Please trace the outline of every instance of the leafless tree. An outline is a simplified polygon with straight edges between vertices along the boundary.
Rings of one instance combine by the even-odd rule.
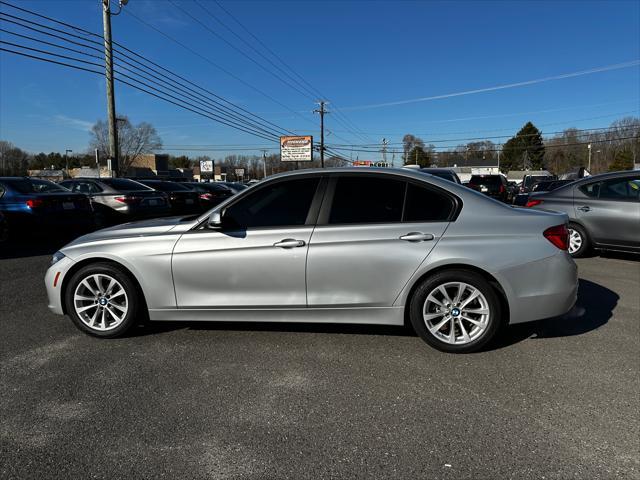
[[[119,152],[119,167],[122,173],[126,173],[133,163],[141,154],[154,153],[162,148],[162,141],[155,129],[150,123],[142,122],[135,126],[131,123],[127,117],[120,117],[117,121],[117,128]],[[90,149],[98,149],[101,158],[107,158],[109,154],[109,140],[107,123],[100,119],[92,128],[91,132]]]

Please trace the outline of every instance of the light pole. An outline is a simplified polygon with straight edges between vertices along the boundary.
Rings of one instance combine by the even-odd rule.
[[[588,149],[588,172],[591,173],[591,153],[592,145],[590,144],[589,143],[587,147]]]
[[[110,156],[112,161],[112,168],[117,177],[119,167],[118,142],[116,120],[114,80],[112,44],[111,25],[111,16],[119,14],[123,6],[127,4],[129,0],[118,0],[118,8],[117,12],[111,12],[111,0],[101,0],[103,8],[103,22],[104,40],[105,62],[106,89],[107,97],[107,106]]]
[[[69,175],[69,167],[68,158],[68,154],[74,152],[70,149],[66,149],[65,152],[65,164],[67,175]]]

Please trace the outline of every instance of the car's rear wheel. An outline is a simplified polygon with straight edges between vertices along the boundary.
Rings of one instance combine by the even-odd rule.
[[[97,263],[83,267],[73,275],[65,291],[65,301],[66,311],[79,329],[94,336],[109,338],[120,336],[130,329],[135,323],[140,303],[136,286],[127,274],[112,264],[106,263]]]
[[[572,257],[577,258],[586,254],[589,249],[589,240],[585,230],[579,225],[571,223],[568,227],[569,239],[569,246],[568,251]]]
[[[484,277],[474,272],[463,270],[451,270],[437,273],[418,286],[413,295],[410,305],[410,320],[415,330],[422,339],[430,345],[441,351],[456,353],[466,353],[476,351],[484,346],[494,338],[499,329],[502,319],[499,299],[494,289]]]

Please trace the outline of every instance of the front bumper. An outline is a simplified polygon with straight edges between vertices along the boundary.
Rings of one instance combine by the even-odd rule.
[[[577,300],[578,284],[578,272],[576,264],[567,252],[562,251],[555,255],[500,272],[506,283],[510,288],[509,298],[510,314],[510,324],[520,323],[548,318],[563,315],[571,309]]]
[[[62,286],[68,272],[75,262],[67,257],[66,256],[48,269],[45,275],[45,283],[48,299],[48,308],[54,313],[60,315],[64,315],[62,292]]]

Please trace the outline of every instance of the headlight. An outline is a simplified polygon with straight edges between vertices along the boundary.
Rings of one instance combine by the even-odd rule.
[[[58,251],[52,255],[51,266],[55,265],[57,263],[64,258],[65,258],[65,256],[62,252]]]

